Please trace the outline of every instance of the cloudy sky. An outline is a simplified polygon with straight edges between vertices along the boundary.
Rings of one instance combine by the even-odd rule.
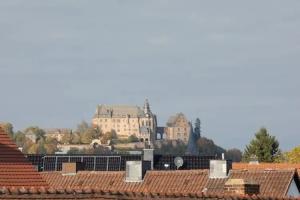
[[[146,1],[138,0],[133,1],[116,0],[98,1],[53,0],[41,1],[26,0],[20,1],[0,1],[0,121],[11,121],[17,129],[22,129],[30,125],[37,125],[44,128],[57,127],[74,127],[82,120],[90,121],[97,104],[122,104],[143,105],[144,99],[148,97],[153,111],[157,114],[159,124],[164,125],[169,116],[177,112],[183,112],[191,121],[198,117],[202,120],[202,134],[212,139],[218,144],[226,148],[233,147],[243,148],[249,141],[260,127],[265,126],[280,142],[282,149],[287,150],[299,144],[300,124],[300,1],[200,1],[168,0]]]

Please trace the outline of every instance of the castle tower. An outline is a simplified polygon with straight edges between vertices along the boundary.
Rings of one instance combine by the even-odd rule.
[[[146,99],[144,105],[144,112],[148,118],[151,114],[150,106],[148,100],[148,99]]]

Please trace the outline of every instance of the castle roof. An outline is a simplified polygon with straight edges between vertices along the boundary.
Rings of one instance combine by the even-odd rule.
[[[94,117],[128,117],[126,116],[135,117],[144,117],[145,115],[143,111],[140,107],[136,106],[120,105],[98,105],[96,112]]]

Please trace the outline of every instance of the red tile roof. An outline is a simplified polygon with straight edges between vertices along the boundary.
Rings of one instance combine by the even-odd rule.
[[[113,199],[142,200],[153,200],[157,199],[166,200],[190,200],[194,199],[203,200],[300,200],[300,198],[277,197],[273,197],[257,195],[247,196],[249,195],[208,195],[201,192],[196,193],[192,193],[186,194],[179,191],[175,192],[158,193],[128,192],[117,192],[110,190],[100,190],[99,188],[93,189],[87,187],[83,188],[72,189],[68,188],[67,189],[63,189],[45,188],[41,187],[39,188],[32,188],[28,189],[24,188],[0,188],[0,199],[33,199],[37,200],[46,199],[82,199],[86,200],[91,199],[104,200]]]
[[[293,170],[231,170],[230,174],[230,178],[237,179],[242,179],[254,181],[260,185],[260,194],[262,194],[266,196],[277,196],[281,197],[286,196],[290,185],[295,176],[295,170],[291,169]]]
[[[7,187],[18,186],[30,187],[33,186],[48,186],[48,184],[44,181],[40,175],[34,168],[26,159],[22,153],[18,150],[16,145],[11,139],[4,131],[0,126],[0,187],[3,186]]]
[[[267,169],[297,169],[299,172],[300,168],[300,163],[295,164],[289,163],[260,163],[256,164],[242,163],[233,163],[232,166],[233,169]]]
[[[147,171],[145,176],[143,182],[133,183],[124,182],[125,172],[97,172],[79,171],[76,175],[68,176],[64,176],[59,172],[43,172],[41,173],[44,179],[48,182],[51,187],[58,188],[65,188],[66,185],[72,188],[85,187],[98,188],[102,190],[111,190],[119,192],[133,192],[154,193],[181,192],[186,194],[204,192],[207,194],[223,194],[224,189],[223,189],[225,182],[229,179],[209,179],[208,170],[181,170],[177,171]],[[240,170],[231,170],[228,178],[239,178],[247,180],[253,180],[260,184],[261,189],[260,194],[270,196],[277,196],[282,197],[287,195],[287,189],[293,179],[295,172],[294,170],[275,170],[271,171],[259,170],[254,171]]]
[[[94,172],[80,171],[75,175],[71,176],[63,175],[59,172],[43,172],[41,173],[44,179],[48,182],[50,186],[57,188],[63,188],[67,185],[74,188],[79,187],[97,187],[103,190],[125,191],[134,192],[152,192],[156,193],[173,192],[177,192],[179,191],[187,193],[195,193],[200,192],[208,185],[213,185],[224,184],[225,179],[208,179],[208,170],[182,170],[180,171],[148,171],[145,176],[143,182],[137,182],[133,183],[124,181],[125,176],[125,172]]]

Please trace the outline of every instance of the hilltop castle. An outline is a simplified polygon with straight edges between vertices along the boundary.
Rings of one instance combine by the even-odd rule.
[[[143,108],[137,106],[119,105],[98,105],[94,116],[92,120],[92,126],[97,127],[104,133],[112,131],[115,131],[119,138],[127,138],[132,135],[134,135],[140,139],[140,141],[154,141],[156,132],[157,122],[156,115],[151,112],[150,106],[148,101],[146,98]]]

